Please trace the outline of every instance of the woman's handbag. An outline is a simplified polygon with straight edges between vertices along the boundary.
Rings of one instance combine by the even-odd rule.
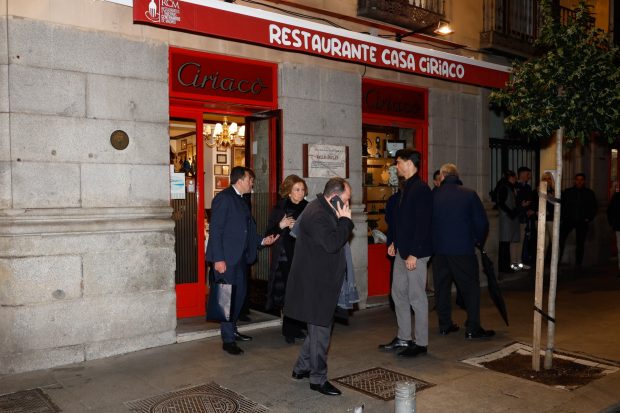
[[[206,319],[210,321],[214,321],[227,322],[231,321],[231,314],[234,286],[230,284],[226,284],[224,280],[217,282],[214,281],[213,268],[209,273],[210,288],[208,301]]]

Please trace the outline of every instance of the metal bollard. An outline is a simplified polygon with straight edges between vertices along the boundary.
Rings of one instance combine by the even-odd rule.
[[[415,382],[407,381],[400,381],[395,384],[395,413],[416,413],[416,389]]]

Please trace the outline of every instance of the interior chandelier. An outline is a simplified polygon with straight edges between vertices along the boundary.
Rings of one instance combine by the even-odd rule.
[[[205,143],[210,147],[224,147],[236,145],[244,145],[245,129],[245,125],[238,127],[237,123],[233,122],[229,125],[225,116],[223,123],[217,123],[213,126],[209,124],[204,125],[203,135]]]

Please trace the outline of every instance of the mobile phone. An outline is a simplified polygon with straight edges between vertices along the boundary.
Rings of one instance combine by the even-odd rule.
[[[338,205],[340,205],[340,208],[343,208],[344,204],[340,197],[337,195],[336,195],[331,198],[330,202],[335,209],[338,210]]]

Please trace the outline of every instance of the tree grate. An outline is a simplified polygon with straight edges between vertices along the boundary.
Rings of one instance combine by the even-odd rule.
[[[42,390],[37,388],[37,389],[28,390],[2,395],[0,395],[0,412],[7,413],[56,413],[61,411]]]
[[[395,384],[400,381],[406,381],[415,382],[416,386],[416,392],[419,392],[430,387],[434,386],[434,384],[400,373],[379,367],[375,367],[368,370],[334,379],[334,381],[375,398],[386,401],[394,399],[395,395]]]
[[[261,413],[268,412],[268,409],[228,389],[223,388],[214,382],[210,383],[170,392],[144,399],[124,403],[131,411],[139,413]]]

